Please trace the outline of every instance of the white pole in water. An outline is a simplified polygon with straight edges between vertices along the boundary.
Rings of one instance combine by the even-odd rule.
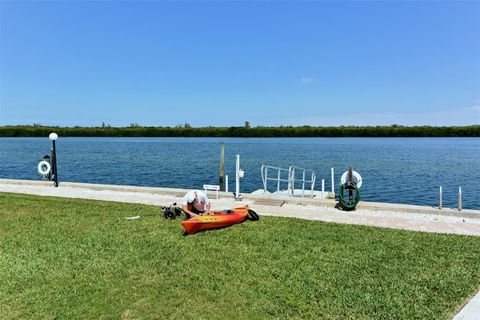
[[[239,198],[240,192],[240,159],[240,155],[236,155],[236,185],[235,198]]]
[[[458,210],[461,211],[462,209],[462,191],[460,186],[458,189]]]
[[[442,209],[442,203],[443,205],[442,200],[442,186],[440,186],[439,189],[439,209]]]
[[[325,179],[322,179],[321,182],[322,183],[321,186],[321,198],[324,199],[325,183]]]
[[[331,168],[331,190],[332,194],[335,194],[334,185],[334,168]]]
[[[225,192],[228,192],[228,175],[225,175]]]

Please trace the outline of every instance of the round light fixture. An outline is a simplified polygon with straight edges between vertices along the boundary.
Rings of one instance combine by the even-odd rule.
[[[49,134],[49,139],[53,141],[57,140],[58,139],[58,135],[55,133],[53,132]]]

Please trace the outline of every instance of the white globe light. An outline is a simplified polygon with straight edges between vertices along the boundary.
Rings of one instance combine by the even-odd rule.
[[[50,140],[54,141],[58,139],[58,135],[57,134],[52,132],[51,134],[50,132],[49,138]]]

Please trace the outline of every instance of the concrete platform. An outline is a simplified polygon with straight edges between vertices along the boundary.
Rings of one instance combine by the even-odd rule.
[[[480,210],[464,209],[460,211],[455,208],[445,208],[439,209],[436,207],[423,206],[419,205],[399,204],[360,201],[357,206],[357,210],[390,211],[410,213],[422,213],[449,216],[460,217],[458,216],[469,218],[480,219]],[[273,199],[282,200],[289,204],[310,205],[315,205],[327,207],[334,207],[336,203],[334,199],[327,198],[323,199],[319,197],[288,197],[282,194],[272,193],[263,193],[258,190],[251,194],[247,194],[245,197],[259,199]]]
[[[241,205],[249,205],[262,215],[297,218],[338,223],[362,225],[418,231],[480,236],[480,210],[461,210],[445,209],[439,210],[432,207],[366,202],[360,202],[358,210],[351,212],[340,211],[334,208],[335,201],[331,199],[299,198],[273,198],[268,195],[261,195],[244,194],[241,202],[235,200],[232,193],[219,192],[219,199],[215,199],[215,192],[208,193],[214,209],[221,209],[230,208]],[[77,183],[61,182],[59,188],[54,188],[51,182],[23,180],[0,179],[0,192],[6,192],[47,196],[89,199],[157,205],[168,205],[179,200],[189,189],[161,188]]]

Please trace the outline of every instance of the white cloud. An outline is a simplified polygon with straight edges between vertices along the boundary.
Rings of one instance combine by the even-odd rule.
[[[469,109],[479,112],[480,112],[480,99],[479,101],[475,101],[477,102],[471,107]]]
[[[315,80],[314,78],[310,77],[303,77],[300,79],[300,83],[303,85],[308,85],[314,82]]]

